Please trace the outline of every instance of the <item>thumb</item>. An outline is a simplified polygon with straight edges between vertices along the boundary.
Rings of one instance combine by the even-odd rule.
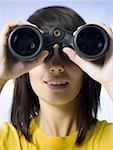
[[[36,67],[42,64],[45,58],[48,56],[49,52],[46,50],[45,50],[41,52],[35,60],[28,62],[23,62],[25,67],[26,67],[27,71],[28,71],[34,68],[35,67]]]
[[[85,72],[88,72],[86,71],[90,69],[87,68],[92,67],[93,64],[91,62],[87,61],[82,58],[72,49],[68,47],[64,47],[66,48],[63,48],[63,52],[67,54],[71,61],[72,61],[77,65]]]
[[[48,56],[49,52],[47,50],[43,50],[45,51],[42,51],[34,61],[37,63],[42,63],[47,56]]]

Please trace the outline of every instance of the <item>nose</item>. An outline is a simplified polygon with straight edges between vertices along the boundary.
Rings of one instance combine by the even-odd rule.
[[[52,73],[60,73],[64,72],[64,68],[61,66],[52,66],[49,68],[49,72]]]
[[[64,68],[63,61],[60,55],[59,54],[59,45],[57,44],[55,44],[53,48],[53,50],[54,52],[52,57],[50,61],[49,70],[50,73],[60,73],[64,72]]]

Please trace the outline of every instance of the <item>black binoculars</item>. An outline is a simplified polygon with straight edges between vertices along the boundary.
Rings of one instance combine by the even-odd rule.
[[[85,24],[78,29],[73,33],[67,30],[63,29],[59,27],[52,27],[48,32],[44,32],[42,31],[37,27],[29,25],[22,25],[17,27],[10,33],[8,41],[9,50],[12,55],[18,59],[24,61],[30,61],[36,58],[40,52],[44,50],[48,50],[51,54],[52,49],[49,47],[52,47],[56,43],[61,45],[62,43],[62,47],[66,47],[64,46],[70,47],[74,50],[75,50],[78,55],[83,58],[89,61],[94,61],[99,59],[103,57],[106,52],[107,52],[109,44],[109,37],[107,33],[103,28],[98,25],[92,24]]]

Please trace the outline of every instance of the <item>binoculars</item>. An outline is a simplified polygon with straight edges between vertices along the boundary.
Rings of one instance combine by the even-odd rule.
[[[94,61],[99,59],[103,57],[106,52],[107,52],[109,44],[109,37],[107,33],[103,28],[98,25],[92,24],[85,24],[78,29],[74,32],[71,32],[67,30],[63,29],[59,27],[52,27],[48,32],[44,32],[42,31],[37,27],[29,25],[22,25],[17,27],[11,32],[9,36],[8,43],[9,50],[12,55],[18,59],[22,61],[31,61],[35,59],[41,51],[46,50],[48,50],[50,54],[52,52],[52,48],[51,47],[56,43],[61,45],[62,43],[62,48],[66,46],[71,48],[81,57],[89,61]]]

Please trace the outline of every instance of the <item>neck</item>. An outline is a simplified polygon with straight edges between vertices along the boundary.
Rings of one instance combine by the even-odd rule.
[[[45,102],[42,100],[40,100],[40,109],[39,114],[37,118],[38,125],[40,129],[49,135],[54,136],[67,136],[71,134],[76,132],[76,115],[75,111],[76,111],[75,105],[75,101],[77,100],[74,100],[69,103],[62,105],[58,106],[54,105],[51,105],[46,102]]]

